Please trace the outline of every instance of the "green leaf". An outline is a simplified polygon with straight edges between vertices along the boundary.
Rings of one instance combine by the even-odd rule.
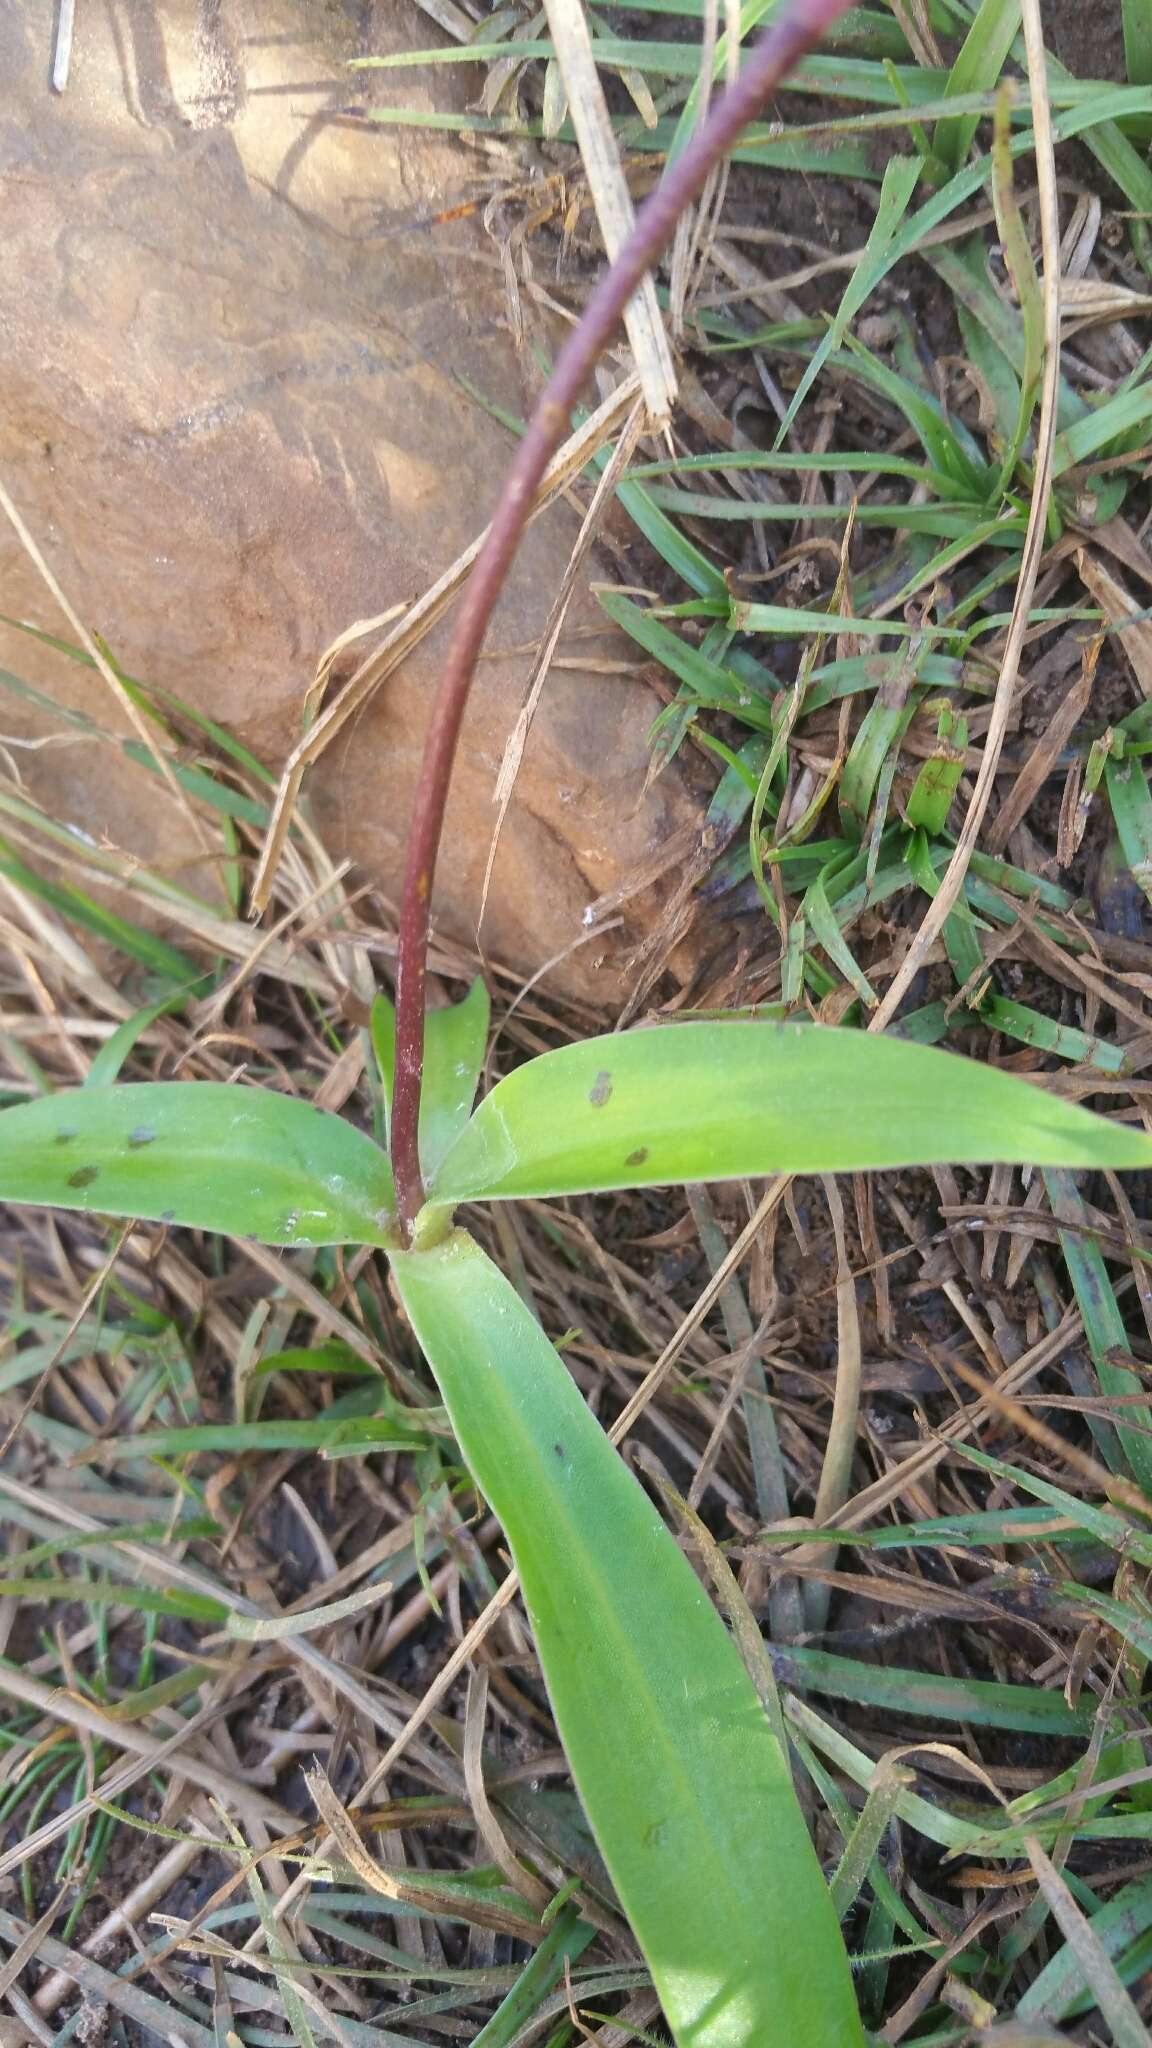
[[[442,1204],[766,1175],[859,1170],[939,1162],[1136,1167],[1152,1165],[1152,1140],[999,1070],[894,1038],[789,1021],[687,1022],[604,1037],[550,1051],[504,1078],[480,1106],[437,1173],[431,1199]]]
[[[890,267],[889,252],[897,229],[906,212],[923,171],[917,157],[892,156],[885,169],[877,211],[866,244],[854,268],[834,318],[805,369],[778,432],[775,445],[778,450],[791,429],[807,395],[830,354],[839,347],[850,323]]]
[[[1060,1231],[1060,1243],[1084,1323],[1084,1330],[1095,1371],[1103,1396],[1136,1403],[1136,1409],[1118,1407],[1115,1414],[1116,1433],[1132,1473],[1143,1492],[1152,1499],[1152,1441],[1144,1424],[1144,1389],[1139,1375],[1113,1362],[1114,1353],[1128,1351],[1125,1324],[1099,1245],[1087,1227],[1087,1212],[1078,1188],[1063,1174],[1053,1173],[1044,1175],[1050,1204],[1056,1222],[1073,1226]]]
[[[292,1347],[270,1354],[253,1367],[253,1379],[282,1372],[302,1372],[336,1376],[348,1376],[373,1379],[379,1377],[377,1368],[341,1340],[332,1339],[310,1347]]]
[[[175,995],[138,1010],[120,1024],[96,1054],[83,1085],[88,1088],[103,1087],[115,1084],[122,1068],[142,1036],[159,1017],[181,1007],[186,998]]]
[[[136,1084],[62,1092],[0,1113],[0,1200],[173,1223],[288,1245],[386,1242],[394,1200],[391,1174],[385,1154],[353,1126],[305,1101],[264,1090],[206,1082]]]
[[[34,1605],[46,1604],[53,1601],[76,1602],[99,1608],[122,1607],[146,1614],[176,1615],[186,1619],[217,1625],[224,1620],[227,1610],[224,1604],[209,1597],[174,1588],[153,1589],[82,1578],[35,1576],[0,1578],[0,1597],[13,1597]]]
[[[490,1018],[490,1004],[486,986],[478,976],[460,1003],[429,1011],[425,1019],[423,1080],[419,1126],[421,1166],[429,1177],[469,1118],[485,1056]],[[388,998],[378,994],[372,1007],[371,1036],[385,1097],[386,1113],[390,1119],[395,1056],[395,1010]]]
[[[948,98],[996,87],[1020,24],[1020,0],[983,0],[950,73],[946,90]],[[979,126],[979,117],[967,116],[938,121],[933,137],[933,149],[937,158],[951,173],[960,170]]]
[[[866,710],[842,771],[837,801],[840,819],[845,830],[861,841],[867,836],[872,804],[887,756],[898,747],[917,709],[920,698],[909,694],[915,674],[918,650],[911,650],[894,670],[890,683],[879,691]]]
[[[1123,1049],[1084,1032],[1075,1026],[1058,1022],[1032,1008],[996,994],[986,994],[976,1004],[980,1017],[988,1027],[1000,1030],[1025,1044],[1037,1046],[1054,1056],[1097,1066],[1103,1072],[1118,1073],[1124,1070],[1125,1059]]]
[[[943,1677],[846,1658],[820,1650],[771,1645],[772,1666],[779,1684],[803,1693],[813,1692],[917,1718],[937,1719],[1058,1736],[1090,1733],[1093,1709],[1067,1706],[1062,1693],[1042,1687]]]
[[[525,1966],[518,1980],[474,2039],[473,2048],[511,2048],[562,1975],[565,1961],[575,1962],[594,1938],[595,1930],[580,1918],[574,1905],[568,1904],[561,1909],[547,1935]]]
[[[731,668],[709,658],[703,651],[682,639],[647,611],[620,594],[611,590],[598,592],[598,601],[608,616],[687,687],[699,701],[729,711],[746,723],[768,731],[773,721],[769,704],[756,697]]]
[[[406,1310],[435,1373],[466,1460],[508,1537],[521,1580],[558,1728],[589,1820],[681,2048],[741,2048],[772,2040],[793,2048],[858,2048],[863,2039],[835,1916],[792,1789],[788,1765],[772,1734],[738,1652],[688,1563],[642,1490],[608,1442],[546,1336],[516,1292],[467,1235],[457,1230],[432,1251],[396,1255],[393,1270]]]
[[[382,1448],[411,1450],[428,1449],[431,1433],[416,1422],[388,1416],[361,1416],[345,1413],[312,1418],[195,1425],[135,1433],[130,1436],[103,1439],[100,1455],[116,1461],[149,1457],[183,1458],[206,1452],[237,1454],[278,1450],[318,1450],[321,1454]]]
[[[1121,0],[1121,7],[1127,76],[1130,84],[1152,84],[1152,10],[1149,6],[1149,0]]]
[[[1120,761],[1107,757],[1104,767],[1104,778],[1122,851],[1133,879],[1148,898],[1152,901],[1152,801],[1147,778],[1139,761],[1130,756]]]
[[[0,839],[0,874],[97,937],[116,950],[189,992],[202,987],[204,976],[187,956],[151,932],[121,917],[69,883],[54,883],[20,860],[7,840]]]
[[[803,899],[802,912],[812,935],[867,1008],[874,1009],[879,1000],[843,936],[843,929],[829,901],[827,890],[829,872],[826,868],[809,886]]]
[[[945,703],[940,710],[937,748],[921,768],[906,803],[906,817],[910,826],[936,838],[945,828],[949,811],[963,770],[968,731],[967,718],[957,714]]]

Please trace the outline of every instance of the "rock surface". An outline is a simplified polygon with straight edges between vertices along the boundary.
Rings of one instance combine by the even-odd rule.
[[[373,98],[453,108],[477,92],[476,70],[350,75],[347,58],[440,41],[427,15],[397,0],[368,5],[302,0],[121,0],[79,8],[70,82],[63,97],[50,91],[52,9],[0,0],[0,182],[7,258],[0,274],[0,473],[73,603],[128,671],[175,691],[226,723],[273,767],[298,738],[301,700],[322,650],[350,623],[417,597],[473,538],[490,508],[509,440],[457,383],[460,374],[520,413],[529,395],[511,342],[497,250],[472,219],[420,225],[470,196],[484,163],[448,135],[341,122],[338,109]],[[584,905],[619,883],[692,813],[671,777],[642,799],[652,698],[633,677],[563,666],[550,674],[506,823],[483,934],[487,951],[529,973],[579,939]],[[563,505],[540,521],[525,547],[478,679],[454,787],[437,906],[441,929],[472,939],[494,818],[492,787],[531,664],[520,649],[538,637],[577,528]],[[394,892],[442,626],[334,743],[306,790],[328,846]],[[165,793],[117,758],[74,747],[18,756],[31,791],[77,824],[177,871],[190,857]],[[0,662],[120,727],[100,682],[8,630],[1,634]],[[68,631],[4,521],[0,523],[0,610]],[[561,986],[607,1006],[619,993],[619,977],[603,942],[578,950],[558,972]],[[581,591],[568,617],[567,654],[631,655],[606,632],[594,600]],[[16,733],[26,712],[4,704],[0,729]]]

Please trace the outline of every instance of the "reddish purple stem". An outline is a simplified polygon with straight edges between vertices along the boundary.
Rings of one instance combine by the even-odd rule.
[[[703,189],[709,175],[784,78],[848,6],[850,0],[795,0],[756,45],[735,83],[718,102],[642,208],[627,242],[593,291],[580,322],[567,340],[509,469],[489,530],[461,599],[429,723],[408,846],[399,929],[396,992],[396,1058],[391,1121],[391,1153],[401,1228],[406,1242],[425,1195],[418,1146],[431,895],[453,763],[472,678],[490,618],[529,519],[533,500],[550,460],[569,427],[571,410],[643,277],[672,238],[679,217]]]

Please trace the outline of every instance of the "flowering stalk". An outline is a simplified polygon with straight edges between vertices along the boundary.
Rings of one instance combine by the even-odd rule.
[[[844,12],[850,0],[793,0],[751,51],[746,64],[641,209],[629,238],[595,288],[580,321],[567,340],[507,472],[497,507],[456,613],[454,628],[430,716],[408,844],[399,929],[396,992],[396,1048],[391,1120],[391,1152],[401,1229],[406,1241],[425,1196],[418,1147],[431,895],[454,757],[474,671],[490,619],[526,527],[536,490],[569,424],[572,409],[641,280],[670,241],[682,212],[698,197],[712,171],[790,71]]]

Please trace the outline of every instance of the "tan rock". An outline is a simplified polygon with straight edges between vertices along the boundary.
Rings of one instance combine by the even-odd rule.
[[[0,472],[75,605],[128,671],[173,690],[225,722],[273,766],[299,737],[300,701],[321,652],[348,623],[417,597],[471,540],[489,512],[510,442],[459,386],[459,373],[520,413],[530,396],[507,331],[506,300],[495,248],[472,219],[420,225],[470,195],[482,162],[448,136],[339,121],[338,109],[375,98],[457,107],[478,89],[476,70],[349,74],[347,57],[437,42],[429,17],[405,4],[322,5],[312,0],[115,0],[79,10],[68,92],[49,90],[51,10],[0,6],[0,190],[6,234],[0,285]],[[483,937],[489,950],[528,973],[579,939],[586,903],[618,885],[692,814],[689,800],[670,777],[642,800],[652,699],[633,677],[561,667],[550,674],[503,835]],[[570,510],[556,507],[529,536],[480,670],[453,793],[437,905],[445,930],[472,938],[494,818],[492,788],[530,666],[517,649],[538,636],[577,530]],[[333,853],[350,855],[394,892],[442,626],[336,742],[307,787],[314,814]],[[177,868],[191,856],[168,797],[140,772],[85,747],[18,756],[32,791],[87,831]],[[9,631],[2,634],[0,662],[120,726],[99,681]],[[67,631],[7,527],[0,536],[0,609]],[[601,941],[577,952],[559,975],[569,990],[611,1003],[620,985]],[[602,616],[583,590],[568,615],[567,651],[630,656],[635,650],[579,633]],[[20,709],[4,706],[0,728],[16,732]]]

